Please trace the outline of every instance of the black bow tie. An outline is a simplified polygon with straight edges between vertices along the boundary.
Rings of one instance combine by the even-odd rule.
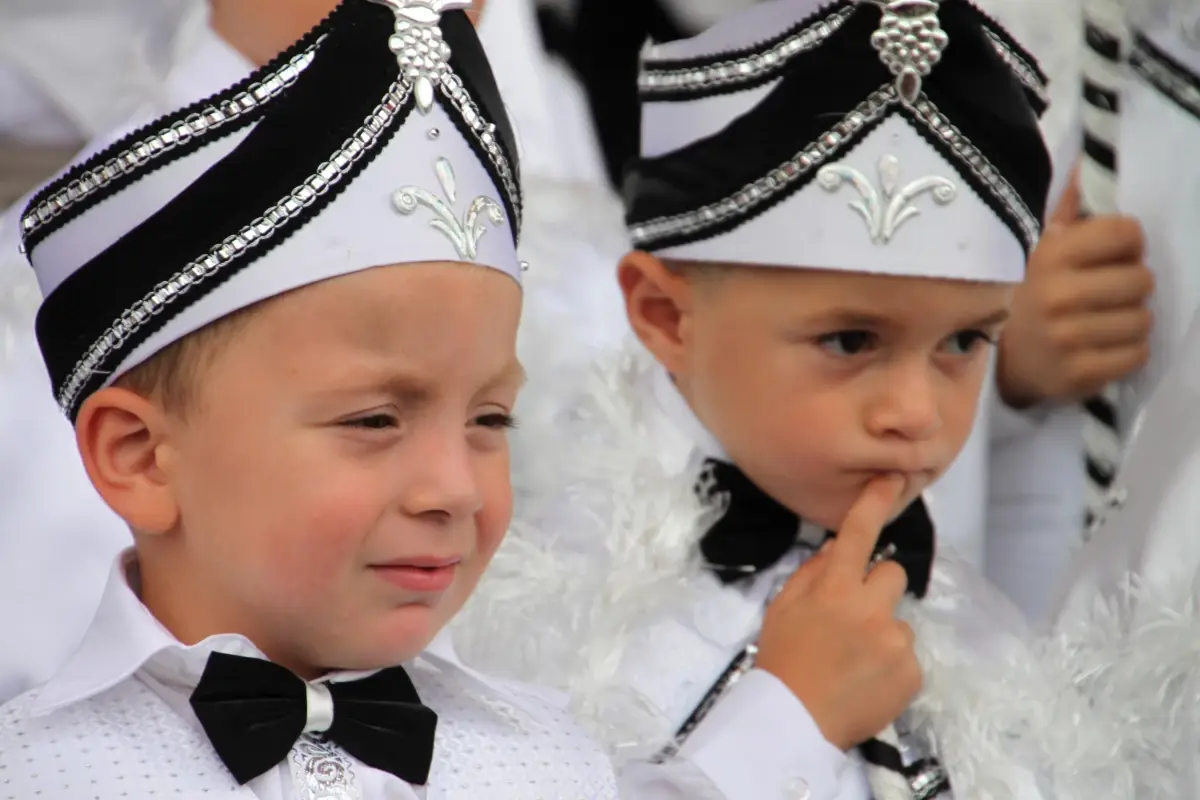
[[[801,521],[799,517],[761,490],[737,467],[727,462],[708,460],[705,466],[707,479],[698,489],[707,500],[715,494],[728,495],[726,513],[707,531],[700,544],[702,553],[709,566],[722,582],[728,584],[754,575],[773,566],[797,544]],[[934,553],[934,530],[924,502],[919,498],[881,532],[876,551],[895,551],[891,558],[904,568],[908,576],[908,592],[919,598],[924,596],[928,588]]]
[[[200,682],[189,700],[211,743],[239,784],[246,783],[281,763],[304,732],[308,719],[306,683],[287,669],[268,661],[212,652]],[[421,703],[414,686],[404,669],[395,666],[358,681],[325,684],[333,698],[333,721],[324,736],[360,761],[416,785],[426,784],[432,761],[437,715]]]

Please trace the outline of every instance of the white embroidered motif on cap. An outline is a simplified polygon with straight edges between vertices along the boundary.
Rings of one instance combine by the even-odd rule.
[[[853,201],[848,205],[865,219],[873,243],[880,244],[888,243],[902,223],[921,212],[911,201],[924,193],[930,193],[938,205],[945,206],[957,197],[957,187],[951,180],[940,176],[926,176],[899,187],[899,159],[887,153],[881,157],[877,165],[882,193],[857,169],[843,163],[827,164],[819,170],[816,177],[821,186],[829,192],[836,192],[845,183],[851,184],[861,196],[861,200]]]
[[[431,226],[440,231],[452,242],[461,258],[473,260],[477,257],[477,244],[486,231],[484,223],[478,217],[484,211],[496,226],[504,225],[505,219],[503,209],[493,200],[485,196],[478,196],[471,203],[462,221],[458,219],[455,211],[440,198],[427,190],[416,186],[405,186],[393,194],[393,204],[400,213],[407,215],[414,213],[422,205],[433,211],[439,217],[431,221]],[[446,158],[439,158],[435,165],[435,171],[444,194],[451,205],[457,203],[457,189],[454,169]]]
[[[439,25],[441,15],[447,11],[471,8],[470,0],[372,0],[390,8],[396,16],[395,34],[389,39],[389,46],[396,55],[403,75],[412,82],[417,107],[423,113],[428,113],[433,105],[435,87],[449,70],[450,49],[443,39]]]
[[[871,37],[872,46],[879,52],[881,60],[896,77],[895,87],[902,101],[908,104],[914,103],[920,94],[922,81],[939,61],[949,42],[948,35],[940,26],[937,14],[939,3],[935,0],[894,0],[884,3],[873,0],[860,0],[880,6],[883,12],[879,27]]]

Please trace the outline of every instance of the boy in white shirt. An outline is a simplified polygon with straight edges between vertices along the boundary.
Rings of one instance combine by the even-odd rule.
[[[629,320],[639,341],[578,384],[558,370],[528,395],[518,442],[518,522],[455,633],[470,659],[570,690],[577,710],[620,757],[682,757],[699,766],[729,797],[832,799],[1126,797],[1127,766],[1111,756],[1116,727],[1077,697],[1065,666],[1041,661],[1022,633],[1018,614],[950,554],[934,554],[936,509],[927,509],[921,494],[952,462],[970,430],[990,355],[1043,220],[1051,167],[1036,119],[1046,92],[1035,63],[996,22],[964,0],[885,4],[774,0],[729,17],[693,39],[651,48],[642,66],[643,153],[625,180],[627,217],[636,248],[618,268]],[[551,330],[533,364],[557,364]]]
[[[460,665],[441,629],[466,599],[505,533],[511,510],[506,432],[523,374],[514,352],[521,305],[518,170],[511,128],[475,30],[454,0],[345,0],[328,19],[267,66],[222,93],[158,120],[74,168],[36,195],[21,221],[24,244],[46,299],[38,315],[38,337],[59,406],[74,424],[80,454],[92,484],[134,533],[135,547],[120,556],[83,644],[50,681],[0,708],[0,773],[6,796],[66,799],[168,795],[243,798],[554,798],[616,798],[613,770],[603,752],[536,690],[484,678]],[[687,768],[650,770],[655,787],[705,783]],[[662,797],[634,785],[627,797]]]

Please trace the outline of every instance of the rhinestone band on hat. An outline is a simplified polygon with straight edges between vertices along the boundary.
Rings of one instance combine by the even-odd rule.
[[[341,182],[351,167],[377,146],[381,137],[410,98],[412,85],[401,79],[395,83],[360,128],[307,179],[247,226],[210,249],[206,255],[190,263],[168,280],[161,283],[125,311],[88,349],[58,390],[57,398],[62,411],[70,417],[85,384],[104,362],[121,349],[129,338],[166,307],[252,249],[269,239],[321,196]]]
[[[1018,224],[1026,250],[1031,252],[1041,235],[1041,224],[1018,193],[996,167],[971,142],[928,98],[922,96],[913,108],[917,118],[923,122],[949,146],[958,158],[985,186],[1001,204]]]
[[[854,12],[853,6],[839,10],[760,51],[737,58],[724,60],[708,65],[696,65],[678,68],[656,68],[654,60],[645,62],[639,80],[639,89],[643,96],[694,90],[705,90],[755,81],[786,66],[789,60],[795,56],[816,48],[837,31]]]
[[[634,245],[639,248],[649,248],[664,239],[690,235],[743,217],[759,205],[770,201],[793,183],[821,166],[837,155],[848,139],[869,123],[881,118],[900,101],[894,84],[884,84],[832,128],[802,150],[794,157],[763,177],[747,185],[731,196],[693,211],[650,220],[632,225],[630,232]],[[914,112],[913,117],[924,124],[941,139],[993,195],[1017,223],[1027,250],[1032,250],[1040,235],[1041,226],[1022,198],[994,165],[922,93],[912,105],[905,104]]]
[[[997,53],[1006,63],[1023,85],[1044,103],[1049,104],[1050,100],[1048,89],[1045,83],[1040,77],[1037,70],[1022,56],[1011,48],[999,35],[989,28],[985,27],[983,31]]]
[[[651,100],[657,95],[688,93],[703,94],[714,90],[758,81],[785,68],[792,58],[817,48],[838,30],[855,11],[855,6],[843,8],[779,41],[767,44],[764,48],[734,59],[725,59],[708,64],[693,64],[686,67],[660,67],[652,60],[644,62],[639,77],[639,92],[644,99]],[[1048,89],[1038,72],[1025,57],[1009,46],[999,34],[985,25],[984,31],[989,43],[1027,89],[1045,103],[1049,103]]]
[[[325,37],[321,37],[311,46],[275,71],[236,95],[213,104],[163,129],[140,140],[102,164],[87,170],[26,213],[21,222],[22,238],[26,239],[65,211],[91,196],[117,179],[140,170],[184,143],[207,135],[259,108],[276,97],[293,83],[312,62],[316,51]]]
[[[630,232],[635,246],[644,247],[664,238],[690,234],[742,217],[757,206],[770,200],[800,178],[818,168],[838,152],[847,139],[868,124],[882,117],[894,99],[894,90],[889,84],[873,93],[831,129],[809,144],[794,157],[730,197],[690,212],[654,219],[634,225]]]
[[[481,113],[459,77],[451,71],[441,78],[439,85],[442,91],[455,106],[498,173],[514,210],[514,230],[519,231],[522,217],[521,196],[516,177],[502,148],[496,135],[496,126],[488,121]]]

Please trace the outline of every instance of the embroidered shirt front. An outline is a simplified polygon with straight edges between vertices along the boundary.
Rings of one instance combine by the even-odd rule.
[[[66,800],[118,797],[191,796],[271,800],[479,800],[616,798],[615,780],[605,755],[556,706],[552,698],[530,688],[482,677],[460,664],[447,637],[440,637],[407,668],[423,701],[439,714],[434,761],[427,787],[418,787],[362,764],[317,736],[301,737],[283,764],[240,787],[213,751],[187,701],[212,651],[261,658],[261,653],[244,637],[221,634],[189,648],[178,643],[144,608],[126,579],[133,555],[127,552],[113,572],[94,623],[78,652],[50,682],[0,709],[0,800],[21,800],[40,795]],[[364,673],[336,673],[321,680],[337,682],[364,677]]]

